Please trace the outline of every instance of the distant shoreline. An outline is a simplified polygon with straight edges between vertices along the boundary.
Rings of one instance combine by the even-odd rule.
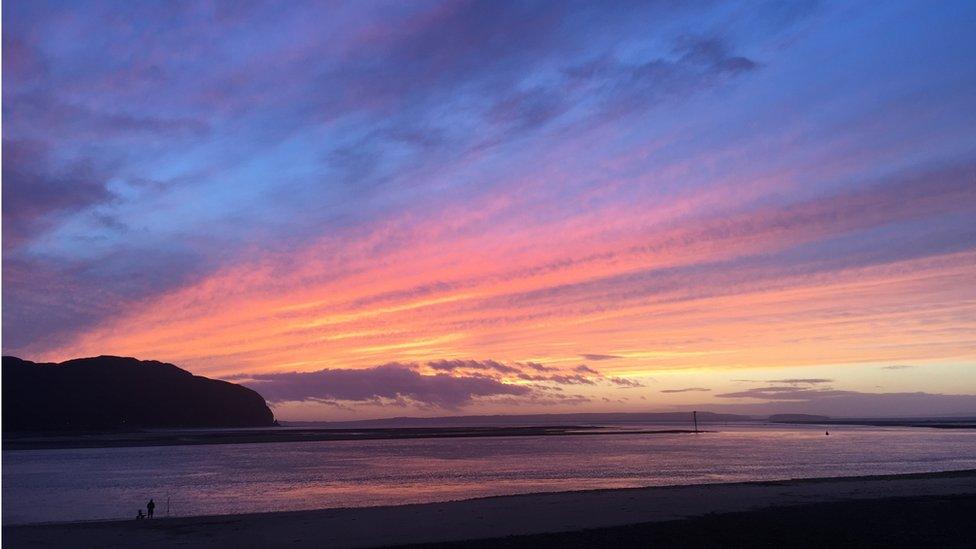
[[[569,423],[490,425],[485,424],[436,426],[384,425],[382,421],[405,421],[411,418],[399,418],[392,420],[367,420],[360,422],[341,422],[306,426],[302,423],[273,427],[239,428],[223,428],[151,429],[128,431],[90,432],[16,432],[3,434],[3,451],[197,445],[369,440],[543,436],[691,434],[697,432],[689,427],[688,422],[663,421],[650,423],[676,427],[663,429],[643,429],[634,427],[647,422],[627,421],[609,421],[601,424]],[[909,418],[875,419],[869,418],[861,419],[827,418],[815,420],[798,419],[792,420],[744,420],[703,422],[699,433],[713,432],[716,425],[760,426],[764,425],[901,427],[947,429],[976,429],[976,418],[961,418],[915,419]]]
[[[558,425],[560,426],[438,428],[301,429],[197,430],[148,431],[128,433],[56,434],[47,433],[5,437],[3,443],[3,451],[55,449],[107,448],[191,445],[301,442],[449,438],[513,437],[544,436],[585,436],[691,434],[697,433],[692,429],[620,430],[596,426]],[[703,429],[696,432],[700,434],[711,432]]]
[[[825,419],[827,420],[807,421],[803,420],[789,421],[770,421],[771,424],[810,425],[832,426],[836,425],[851,426],[896,427],[928,428],[943,429],[976,429],[976,422],[970,419],[955,421],[916,420],[852,419]]]
[[[869,528],[887,528],[896,533],[910,527],[931,536],[932,530],[948,532],[947,542],[969,539],[975,527],[964,519],[976,505],[976,469],[933,473],[597,490],[503,496],[439,503],[234,515],[186,517],[165,519],[41,524],[3,527],[3,538],[11,547],[34,546],[63,547],[167,547],[176,544],[185,547],[376,547],[407,544],[460,543],[484,547],[585,546],[610,540],[621,546],[646,546],[651,540],[646,536],[663,536],[683,531],[696,533],[700,547],[720,542],[722,525],[749,523],[782,542],[810,544],[831,532],[867,532]],[[813,529],[790,530],[784,527],[784,518]],[[671,546],[666,537],[654,538],[654,546]],[[905,515],[917,512],[926,522],[906,520]]]

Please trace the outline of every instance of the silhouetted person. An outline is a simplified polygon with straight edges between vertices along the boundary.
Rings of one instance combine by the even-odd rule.
[[[141,520],[145,518],[145,516],[143,513],[142,509],[140,508],[137,513],[136,520]]]
[[[825,435],[829,436],[830,432],[829,434],[829,430],[827,430],[826,432],[825,430]]]
[[[155,506],[153,499],[150,499],[148,503],[147,504],[147,514],[148,518],[153,518]]]

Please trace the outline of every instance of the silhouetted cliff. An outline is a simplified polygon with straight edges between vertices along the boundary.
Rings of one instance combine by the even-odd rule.
[[[263,397],[253,390],[232,383],[196,376],[171,364],[110,356],[76,359],[58,363],[36,363],[5,355],[2,360],[3,432],[55,430],[100,430],[151,427],[242,427],[274,425],[274,418]]]

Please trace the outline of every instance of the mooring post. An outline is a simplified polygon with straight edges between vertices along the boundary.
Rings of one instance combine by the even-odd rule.
[[[698,431],[697,416],[697,411],[693,411],[694,431],[697,435]]]

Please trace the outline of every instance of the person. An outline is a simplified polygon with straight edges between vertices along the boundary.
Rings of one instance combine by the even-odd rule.
[[[152,498],[151,498],[147,504],[147,514],[148,518],[153,518],[155,506],[155,504]]]
[[[145,516],[143,513],[142,508],[138,509],[136,520],[141,520],[145,518]]]

